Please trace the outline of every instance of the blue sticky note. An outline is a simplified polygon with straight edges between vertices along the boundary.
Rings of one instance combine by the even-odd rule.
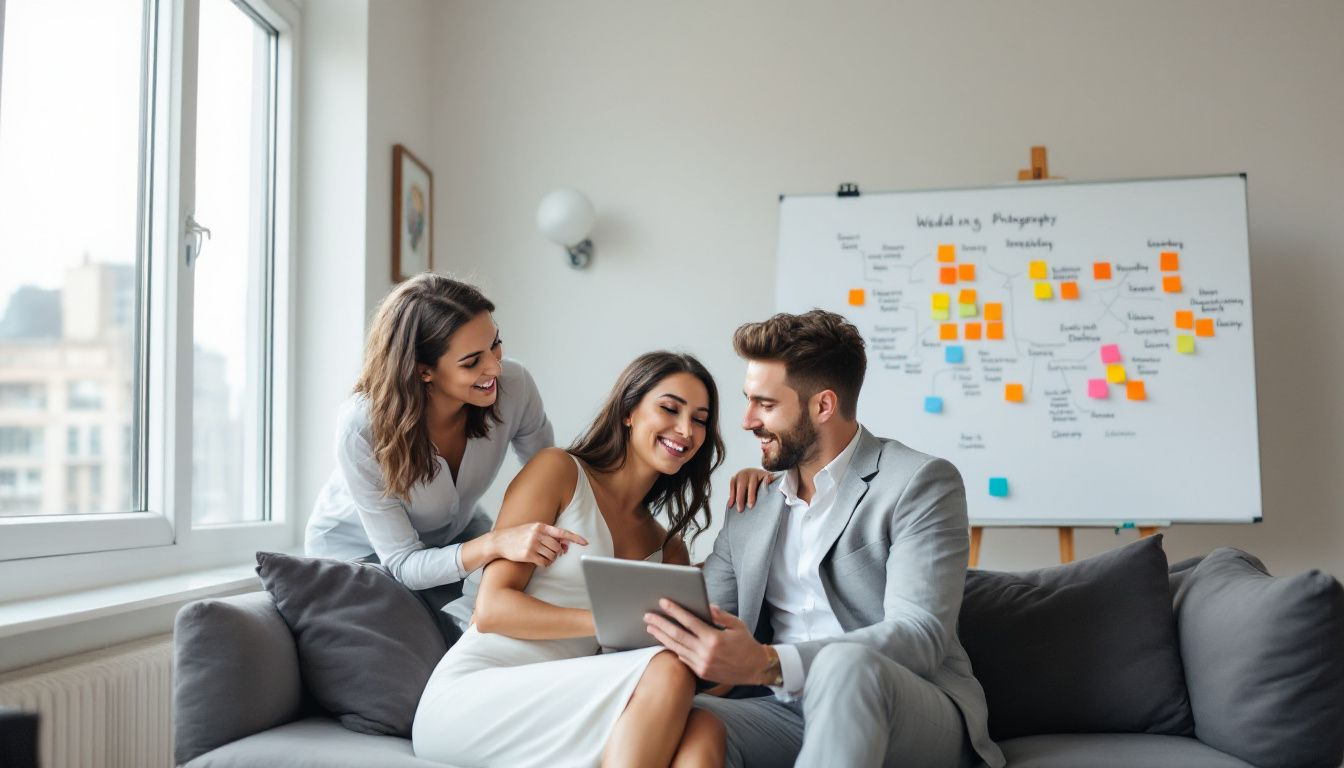
[[[1006,497],[1008,494],[1008,479],[1001,477],[991,477],[989,480],[989,495],[996,497]]]
[[[924,401],[924,410],[929,413],[941,413],[943,408],[943,401],[941,397],[935,396],[927,396]]]
[[[964,348],[959,345],[950,345],[945,348],[945,361],[948,363],[962,363],[964,360]]]

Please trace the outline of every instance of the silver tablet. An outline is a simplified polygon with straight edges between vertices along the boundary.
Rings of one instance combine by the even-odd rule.
[[[711,624],[708,599],[703,575],[700,568],[595,556],[583,556],[581,560],[594,619],[599,644],[605,648],[626,650],[657,645],[656,639],[647,632],[643,617],[648,611],[665,615],[657,605],[662,597],[676,602],[707,623]]]

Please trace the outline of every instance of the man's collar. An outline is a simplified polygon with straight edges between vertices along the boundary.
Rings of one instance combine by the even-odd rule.
[[[827,490],[838,485],[848,468],[864,431],[863,426],[859,424],[852,439],[842,451],[817,473],[814,479],[814,498],[823,491],[821,484],[824,479],[827,484]],[[800,470],[796,467],[787,471],[779,487],[788,503],[796,503],[799,499],[797,494]]]

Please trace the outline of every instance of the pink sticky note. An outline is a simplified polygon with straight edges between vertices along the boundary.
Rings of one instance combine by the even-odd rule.
[[[1088,379],[1088,396],[1094,399],[1107,399],[1109,395],[1109,388],[1106,379]]]
[[[1102,346],[1100,352],[1101,358],[1101,362],[1105,364],[1120,363],[1121,357],[1117,344],[1107,344]]]

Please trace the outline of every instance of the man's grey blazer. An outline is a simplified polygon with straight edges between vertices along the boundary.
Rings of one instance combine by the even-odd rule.
[[[974,751],[992,768],[1004,765],[1004,756],[988,736],[986,699],[956,634],[969,554],[968,520],[964,485],[952,463],[917,452],[894,440],[878,439],[863,428],[848,470],[840,482],[837,499],[821,530],[825,550],[819,576],[844,635],[797,644],[805,674],[821,648],[834,641],[868,645],[944,690],[961,710]],[[740,617],[758,637],[770,630],[764,604],[769,571],[786,508],[782,494],[774,487],[745,512],[729,511],[704,569],[710,600]]]

